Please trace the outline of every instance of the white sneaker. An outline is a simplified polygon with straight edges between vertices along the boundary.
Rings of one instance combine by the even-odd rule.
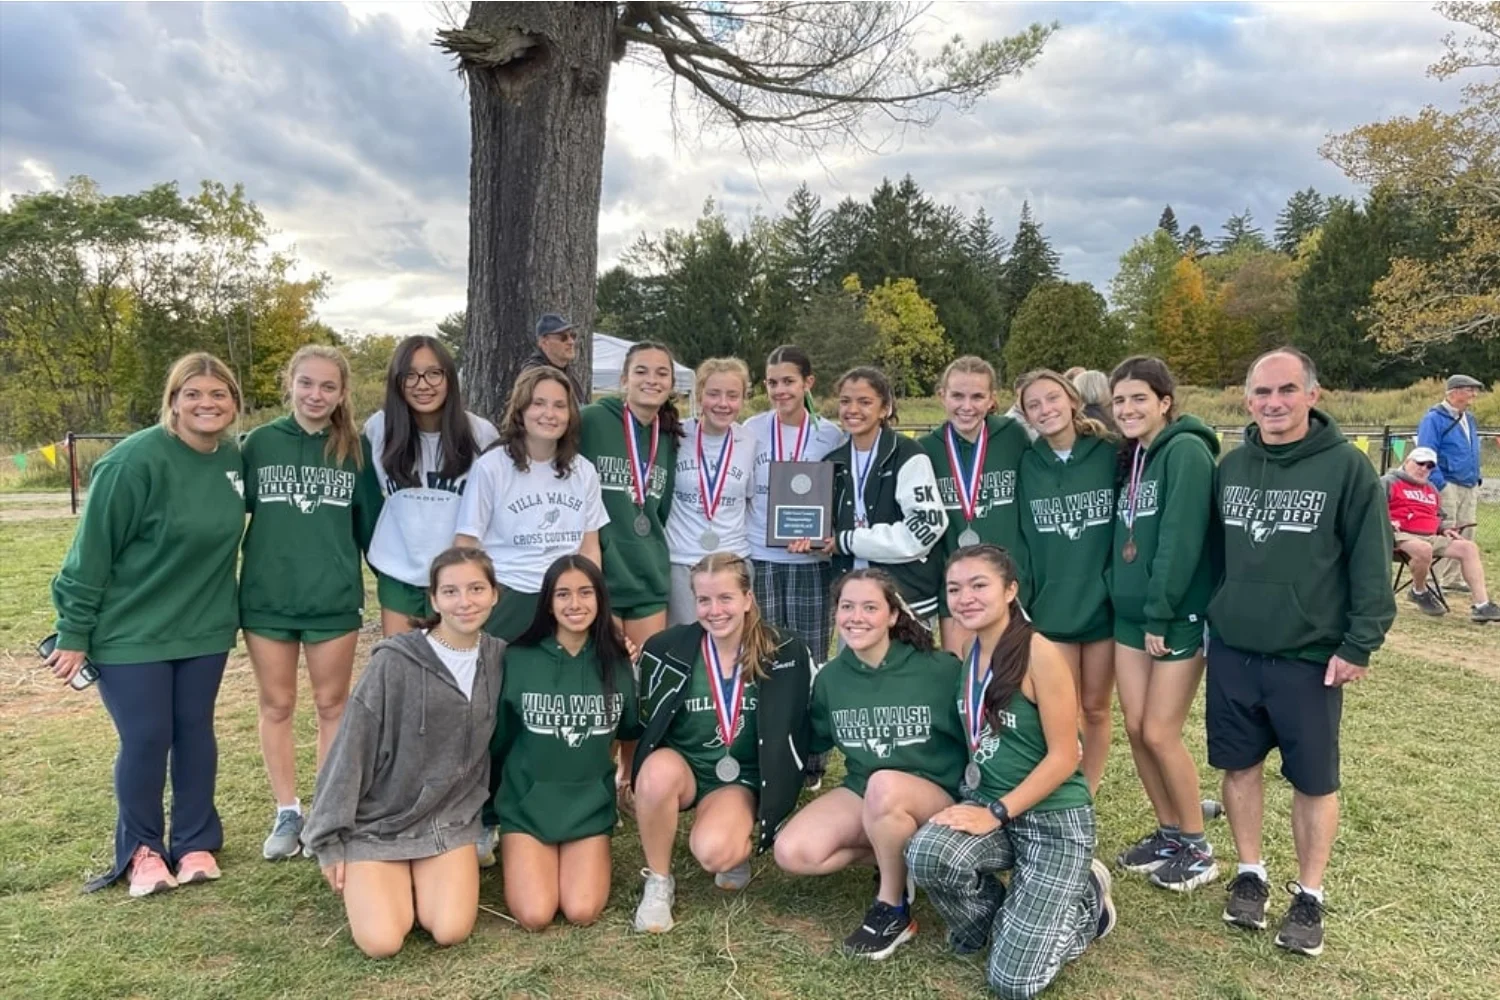
[[[728,891],[740,891],[747,885],[751,877],[751,868],[748,860],[731,869],[716,874],[714,881],[717,888]]]
[[[482,827],[480,839],[476,843],[476,849],[479,867],[483,869],[494,867],[497,863],[496,851],[499,839],[499,831],[497,827]]]
[[[642,899],[635,913],[634,928],[637,932],[652,933],[667,933],[674,925],[672,911],[675,895],[675,881],[670,875],[659,875],[649,869],[641,869],[645,882]]]

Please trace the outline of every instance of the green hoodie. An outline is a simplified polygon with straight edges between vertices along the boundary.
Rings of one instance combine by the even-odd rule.
[[[1214,586],[1208,540],[1211,519],[1214,468],[1219,446],[1216,434],[1195,417],[1184,415],[1163,428],[1147,449],[1136,497],[1134,533],[1126,523],[1130,504],[1128,472],[1119,490],[1110,569],[1110,598],[1117,617],[1144,624],[1146,633],[1164,636],[1168,622],[1203,619]],[[1132,538],[1136,552],[1134,561],[1126,561],[1121,553]]]
[[[924,778],[956,797],[968,752],[954,691],[960,687],[963,665],[951,654],[941,651],[921,652],[901,642],[892,642],[885,658],[878,668],[867,667],[848,646],[819,671],[814,681],[810,709],[813,753],[823,753],[837,746],[845,758],[846,775],[843,786],[863,797],[871,774],[878,770],[896,770]]]
[[[253,430],[242,446],[247,509],[251,517],[243,542],[239,603],[242,628],[290,630],[350,631],[360,627],[365,596],[360,561],[379,511],[378,489],[372,476],[362,475],[352,458],[340,462],[325,455],[329,432],[307,433],[290,414]],[[370,468],[369,444],[360,436],[364,468]]]
[[[1016,492],[1017,471],[1022,457],[1028,449],[1031,440],[1020,423],[1007,416],[990,415],[986,418],[984,432],[987,441],[983,475],[973,528],[983,543],[994,544],[1006,549],[1017,560],[1023,579],[1029,574],[1021,562],[1025,553],[1021,543]],[[936,476],[939,494],[948,513],[948,528],[929,556],[942,572],[952,554],[960,547],[959,536],[971,526],[964,519],[955,482],[955,471],[947,451],[946,423],[917,440],[931,460]],[[975,446],[955,433],[961,461],[971,462]],[[950,617],[946,602],[946,587],[939,581],[938,589],[940,617]]]
[[[496,760],[502,762],[495,808],[502,831],[526,833],[545,843],[554,844],[612,832],[617,821],[612,748],[615,740],[635,740],[640,734],[636,686],[629,661],[620,662],[614,671],[613,696],[607,705],[593,643],[588,643],[575,655],[569,653],[551,636],[534,646],[509,645],[505,652],[505,674],[492,750]]]
[[[98,664],[127,664],[179,659],[231,650],[237,626],[235,563],[245,519],[240,449],[226,439],[209,455],[195,450],[157,424],[129,436],[105,454],[94,467],[87,501],[70,549],[51,588],[58,615],[59,648],[84,652]]]
[[[659,436],[656,460],[652,467],[644,512],[650,523],[649,535],[639,536],[632,527],[641,510],[634,503],[630,465],[624,434],[624,400],[618,397],[610,397],[582,408],[580,452],[595,465],[609,522],[599,532],[604,575],[614,610],[619,613],[656,604],[665,605],[668,600],[670,565],[664,527],[670,512],[678,439],[662,432]],[[650,454],[650,426],[637,428],[637,446],[643,459]]]
[[[1363,667],[1382,642],[1396,612],[1389,576],[1393,544],[1385,497],[1370,461],[1346,440],[1331,417],[1314,408],[1307,437],[1279,447],[1263,444],[1256,425],[1246,427],[1243,445],[1229,452],[1217,470],[1214,488],[1219,518],[1211,537],[1219,583],[1208,608],[1212,631],[1231,647],[1247,652],[1325,664],[1332,654]]]
[[[1038,438],[1022,458],[1018,480],[1021,532],[1030,573],[1029,586],[1023,587],[1023,598],[1036,629],[1053,641],[1075,643],[1108,638],[1113,628],[1106,580],[1114,516],[1116,450],[1112,441],[1094,436],[1079,436],[1067,462],[1062,462],[1044,438]]]

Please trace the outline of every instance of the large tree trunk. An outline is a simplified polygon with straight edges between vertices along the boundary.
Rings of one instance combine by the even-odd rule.
[[[465,363],[467,403],[474,411],[497,421],[521,363],[534,349],[533,325],[542,312],[560,312],[574,322],[581,337],[573,372],[584,386],[590,385],[590,333],[594,323],[598,220],[606,124],[606,98],[614,47],[615,5],[611,3],[557,3],[475,2],[462,30],[442,32],[440,46],[458,56],[471,99],[470,245]]]

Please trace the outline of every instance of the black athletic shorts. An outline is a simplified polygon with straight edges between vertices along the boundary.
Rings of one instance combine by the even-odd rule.
[[[1207,653],[1206,725],[1209,762],[1215,768],[1228,771],[1245,770],[1262,762],[1272,748],[1280,747],[1283,775],[1295,789],[1307,795],[1328,795],[1339,789],[1339,733],[1342,704],[1342,687],[1324,687],[1326,665],[1243,652],[1213,638]]]

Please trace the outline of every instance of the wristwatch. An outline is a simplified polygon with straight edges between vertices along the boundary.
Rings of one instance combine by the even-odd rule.
[[[1001,799],[997,799],[988,806],[988,810],[993,817],[998,821],[1001,827],[1007,826],[1011,819],[1008,808]]]

